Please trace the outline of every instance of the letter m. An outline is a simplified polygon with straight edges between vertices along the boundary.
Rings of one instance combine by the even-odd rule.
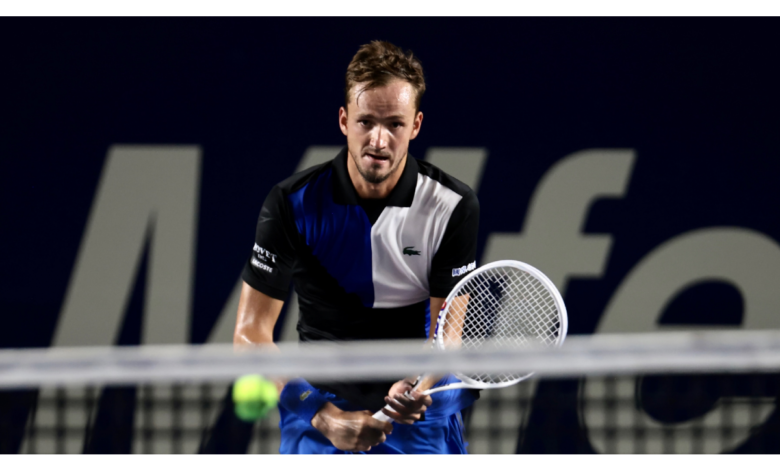
[[[197,146],[136,146],[121,145],[110,147],[60,315],[53,342],[53,346],[112,345],[117,337],[145,246],[149,242],[148,269],[141,343],[188,343],[199,182],[201,153]]]

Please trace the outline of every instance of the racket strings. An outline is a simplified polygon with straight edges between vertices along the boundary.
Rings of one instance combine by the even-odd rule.
[[[442,330],[444,344],[469,349],[480,348],[487,340],[498,346],[528,346],[537,345],[552,346],[557,344],[561,331],[560,314],[553,295],[536,277],[522,270],[511,267],[498,267],[476,275],[456,293],[445,320]],[[484,384],[496,384],[515,381],[527,376],[527,371],[499,374],[483,374],[469,375],[471,380]]]
[[[553,297],[547,289],[535,278],[526,273],[522,272],[520,274],[523,278],[524,286],[528,287],[528,297],[524,298],[519,294],[517,288],[511,292],[515,297],[512,303],[524,312],[520,324],[526,326],[530,329],[526,338],[539,340],[546,345],[553,345],[557,340],[560,324],[558,311]]]

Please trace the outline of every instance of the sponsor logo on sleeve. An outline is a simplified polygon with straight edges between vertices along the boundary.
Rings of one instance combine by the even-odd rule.
[[[275,263],[276,261],[276,255],[272,253],[255,243],[253,249],[258,259],[268,262]]]
[[[251,260],[251,264],[257,268],[272,274],[273,268],[263,263],[257,259],[253,257]]]
[[[452,277],[458,277],[463,275],[470,271],[474,270],[476,267],[476,261],[475,261],[459,268],[454,268],[452,271]]]

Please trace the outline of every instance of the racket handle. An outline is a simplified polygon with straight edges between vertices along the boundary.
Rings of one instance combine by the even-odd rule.
[[[381,410],[376,412],[373,416],[373,418],[384,422],[390,422],[394,419],[387,415]],[[421,383],[422,376],[419,376],[416,380],[412,389],[413,391],[417,389]],[[391,405],[387,405],[383,408],[393,411],[393,408],[389,406]],[[408,397],[410,396],[409,391],[407,391],[404,395]]]
[[[376,412],[373,416],[373,418],[383,422],[389,422],[393,421],[393,418],[385,414],[384,414],[381,410]],[[392,408],[388,405],[387,405],[383,408],[390,410],[392,410]]]

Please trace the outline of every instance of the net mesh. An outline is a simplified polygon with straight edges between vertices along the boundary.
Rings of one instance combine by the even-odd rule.
[[[147,384],[117,387],[74,386],[42,388],[25,424],[19,452],[29,454],[129,453],[140,454],[254,453],[265,454],[278,453],[280,441],[278,409],[273,409],[262,419],[254,423],[245,423],[234,417],[230,398],[231,382],[215,381],[204,383]]]
[[[695,376],[630,376],[581,378],[564,380],[527,380],[511,387],[483,391],[479,400],[464,412],[465,437],[470,454],[490,454],[592,452],[613,454],[728,453],[738,452],[775,453],[780,439],[777,411],[778,375]],[[278,454],[281,441],[278,410],[274,409],[266,417],[250,425],[234,418],[228,395],[231,384],[217,382],[200,384],[144,385],[123,388],[75,387],[42,389],[36,406],[25,424],[19,452],[36,454],[119,453],[156,454],[237,453]],[[112,419],[100,419],[101,414],[115,414]]]
[[[252,424],[235,417],[231,395],[232,377],[251,371],[271,375],[283,370],[295,375],[348,379],[402,376],[424,370],[444,371],[459,363],[468,373],[482,368],[493,373],[519,361],[534,365],[535,376],[512,386],[481,391],[481,398],[463,412],[462,421],[469,454],[554,453],[777,453],[780,440],[780,332],[710,332],[698,334],[571,336],[562,348],[496,349],[478,352],[450,351],[430,352],[417,343],[358,344],[329,349],[317,345],[309,349],[282,345],[282,355],[257,351],[238,356],[229,348],[118,348],[114,350],[60,351],[0,351],[0,451],[15,453],[278,453],[281,441],[278,409]]]
[[[437,333],[437,344],[444,348],[479,349],[488,341],[497,346],[523,347],[534,346],[554,346],[560,342],[562,331],[562,311],[553,294],[536,276],[516,266],[497,266],[475,274],[452,294],[446,314],[442,318]],[[501,385],[519,381],[529,375],[529,370],[497,373],[459,374],[477,386]]]

